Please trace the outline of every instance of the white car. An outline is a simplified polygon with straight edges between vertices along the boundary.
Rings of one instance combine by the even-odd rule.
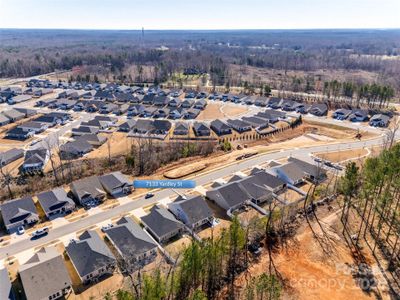
[[[25,230],[23,226],[19,226],[21,227],[18,227],[17,231],[18,235],[21,235],[25,233]]]

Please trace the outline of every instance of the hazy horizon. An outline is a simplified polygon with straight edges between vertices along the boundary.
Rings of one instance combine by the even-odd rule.
[[[75,0],[38,0],[34,1],[26,0],[0,0],[0,29],[55,29],[78,30],[139,30],[143,27],[147,30],[282,30],[351,29],[400,29],[400,19],[398,15],[400,8],[400,0],[339,0],[335,1],[317,0],[282,0],[278,2],[270,0],[249,0],[245,2],[236,0],[212,0],[194,1],[172,0],[167,2],[159,0],[146,1],[142,0],[104,0],[100,1],[90,0],[81,1]]]

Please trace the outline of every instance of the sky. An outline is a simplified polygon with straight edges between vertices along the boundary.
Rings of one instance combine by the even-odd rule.
[[[143,28],[148,29],[289,29],[342,28],[400,28],[400,0],[0,0],[0,28],[50,28],[73,29],[139,29]]]

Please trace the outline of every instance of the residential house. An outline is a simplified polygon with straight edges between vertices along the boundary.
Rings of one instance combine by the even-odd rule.
[[[205,99],[201,99],[199,100],[198,100],[195,102],[193,107],[197,109],[204,110],[207,105],[207,101]]]
[[[7,269],[3,268],[0,268],[0,299],[9,300],[14,300],[16,299],[15,294],[13,290],[9,274]]]
[[[211,125],[210,127],[218,136],[230,134],[232,133],[232,129],[230,126],[218,119],[211,121]]]
[[[196,230],[200,228],[207,223],[211,224],[213,220],[213,213],[202,196],[197,196],[186,198],[179,196],[176,200],[168,205],[169,210],[174,214],[176,218],[184,223],[188,227],[192,230]]]
[[[182,100],[181,107],[186,108],[190,108],[194,105],[194,101],[190,99],[185,99],[183,102]]]
[[[91,176],[75,181],[70,184],[70,188],[72,193],[81,205],[85,206],[89,202],[94,200],[101,201],[105,198],[107,194],[102,185],[98,177],[96,176]]]
[[[81,126],[92,127],[98,128],[100,130],[107,130],[110,126],[110,122],[106,121],[104,121],[96,119],[93,119],[86,122],[82,122],[81,125]]]
[[[120,125],[119,126],[119,131],[126,132],[127,132],[131,131],[136,123],[136,121],[137,120],[129,119],[127,121]]]
[[[113,172],[109,174],[100,176],[98,178],[105,191],[110,195],[115,197],[120,195],[123,194],[127,194],[131,193],[133,185],[126,177],[126,176],[121,173],[122,172],[116,171],[118,172]]]
[[[308,111],[308,113],[309,113],[316,116],[326,116],[328,112],[328,106],[324,103],[313,103]]]
[[[161,96],[156,96],[153,100],[153,104],[156,106],[164,106],[168,104],[169,102],[169,98],[167,96],[159,95]]]
[[[167,116],[171,119],[179,119],[186,115],[187,114],[187,110],[181,107],[179,108],[171,108],[169,112],[169,116]]]
[[[154,120],[153,124],[154,128],[153,132],[151,133],[158,135],[164,135],[168,134],[172,126],[171,122],[167,120]]]
[[[354,109],[350,115],[349,115],[348,119],[353,122],[363,122],[368,120],[368,111],[366,110],[358,109]]]
[[[254,101],[254,105],[258,106],[263,107],[267,106],[268,102],[268,98],[264,97],[257,97]],[[251,102],[250,106],[252,104]]]
[[[10,119],[4,115],[5,114],[0,113],[0,126],[2,126],[6,125],[10,123]]]
[[[232,211],[241,207],[247,203],[245,202],[251,201],[251,196],[242,188],[238,182],[232,182],[215,188],[206,192],[206,197],[215,203],[222,208],[228,211]]]
[[[127,113],[128,109],[129,109],[130,105],[126,103],[127,104],[123,104],[118,107],[118,108],[113,111],[114,114],[117,115],[124,115],[122,114]]]
[[[275,176],[263,170],[253,170],[255,171],[250,174],[254,177],[257,177],[259,182],[264,186],[271,190],[273,193],[277,193],[286,188],[286,182]]]
[[[135,105],[131,105],[128,110],[127,116],[130,117],[141,115],[144,112],[145,108],[143,105],[137,104]]]
[[[94,119],[99,121],[108,122],[110,126],[114,124],[118,121],[118,118],[116,117],[100,115],[96,115]]]
[[[143,97],[142,102],[143,104],[147,104],[149,105],[153,104],[153,103],[155,96],[154,94],[147,94]]]
[[[336,109],[332,114],[332,118],[339,120],[344,120],[348,118],[352,112],[351,110],[345,109]]]
[[[43,148],[39,148],[37,149],[33,149],[26,151],[24,161],[22,167],[23,172],[39,172],[43,171],[44,168],[48,161],[50,157],[50,153],[48,149]]]
[[[58,299],[63,298],[72,291],[72,284],[62,256],[60,254],[55,247],[43,247],[28,260],[28,261],[19,267],[19,275],[24,289],[25,295],[28,300]]]
[[[135,97],[132,94],[128,93],[116,93],[115,95],[114,93],[117,102],[122,103],[126,103],[136,101]]]
[[[60,148],[60,155],[61,159],[65,160],[69,160],[78,158],[92,151],[93,149],[93,145],[91,145],[88,141],[80,139],[78,139],[73,141],[69,141],[66,143],[61,145]],[[83,135],[82,137],[83,137],[87,135]]]
[[[52,216],[63,214],[71,212],[75,209],[75,204],[73,200],[67,196],[67,194],[63,188],[59,187],[54,189],[50,191],[43,192],[37,195],[38,200],[46,216],[49,218]]]
[[[75,136],[79,136],[87,134],[97,134],[99,133],[99,129],[98,127],[88,126],[80,126],[77,128],[72,128],[72,135]]]
[[[141,221],[144,226],[144,228],[150,232],[155,239],[160,243],[164,243],[183,232],[183,224],[176,219],[168,210],[161,206],[157,205],[151,208],[149,214],[141,217]]]
[[[153,120],[142,119],[138,119],[134,125],[131,131],[132,132],[134,133],[145,134],[149,133],[154,130]]]
[[[178,98],[174,98],[170,100],[168,104],[169,107],[174,107],[176,108],[180,106],[181,102],[182,101]]]
[[[308,113],[308,112],[311,107],[311,105],[310,104],[300,103],[296,103],[295,106],[295,111],[298,113],[304,114]]]
[[[155,107],[145,107],[145,108],[141,114],[139,115],[142,117],[150,117],[154,115],[158,109]]]
[[[280,104],[282,99],[273,97],[269,99],[267,107],[268,106],[270,108],[275,109],[279,109],[281,108]]]
[[[125,262],[126,268],[126,272],[130,273],[154,261],[157,255],[157,249],[158,245],[151,238],[142,228],[129,217],[124,217],[117,221],[116,225],[106,230],[105,235],[118,252],[120,256]]]
[[[375,114],[375,115],[371,117],[369,124],[370,126],[379,127],[388,127],[388,125],[390,121],[390,117],[386,115],[382,114]]]
[[[100,134],[86,134],[84,135],[78,136],[74,139],[77,141],[84,141],[88,143],[94,147],[98,147],[105,143],[107,141],[107,137],[99,135]]]
[[[248,123],[239,119],[228,119],[227,122],[228,125],[230,126],[239,133],[242,133],[247,131],[251,131],[252,127],[249,123]]]
[[[24,114],[25,119],[26,118],[31,117],[37,114],[37,110],[34,109],[24,108],[15,107],[14,109],[17,111],[18,111],[23,114]]]
[[[256,116],[251,116],[253,117],[243,117],[242,120],[257,130],[261,130],[267,128],[269,125],[269,121],[266,119],[261,118]]]
[[[33,97],[29,95],[17,95],[12,97],[7,100],[7,103],[11,105],[14,104],[21,103],[29,100]]]
[[[102,91],[100,90],[96,92],[93,98],[96,100],[102,100],[113,101],[115,99],[115,95],[112,92],[108,91]]]
[[[305,178],[315,183],[319,183],[327,178],[327,174],[325,169],[318,165],[313,164],[300,159],[294,157],[290,157],[288,160],[289,162],[294,163],[303,171]]]
[[[275,123],[279,121],[280,119],[284,119],[286,118],[286,114],[283,112],[268,109],[263,112],[260,112],[255,116],[261,118],[268,120],[269,123]]]
[[[34,203],[32,197],[26,197],[3,202],[0,206],[1,213],[3,222],[7,231],[10,232],[14,232],[18,227],[33,224],[39,221],[39,216]]]
[[[200,122],[195,122],[193,125],[193,130],[196,136],[210,136],[211,132],[209,127],[204,123]]]
[[[25,131],[30,132],[34,132],[32,133],[37,134],[43,132],[48,129],[48,125],[45,123],[41,123],[34,121],[28,121],[18,126],[18,128],[20,128]]]
[[[24,157],[24,150],[15,148],[13,148],[11,149],[0,153],[0,167],[5,166],[19,159]]]
[[[117,104],[111,103],[107,103],[100,107],[99,112],[99,113],[104,114],[108,114],[120,108],[119,107]]]
[[[242,189],[251,197],[251,201],[256,204],[258,205],[264,203],[273,199],[273,192],[265,185],[264,184],[263,177],[259,176],[247,176],[237,182]]]
[[[10,109],[3,112],[1,113],[5,116],[11,121],[9,122],[15,122],[20,120],[24,118],[25,118],[25,114],[22,113],[14,109]]]
[[[96,231],[92,230],[84,232],[77,241],[71,241],[67,247],[66,245],[66,252],[72,263],[80,279],[83,284],[88,284],[92,282],[96,282],[104,276],[112,275],[115,269],[116,269],[117,261],[115,257]]]
[[[167,108],[160,108],[162,109],[157,109],[153,115],[154,118],[165,118],[169,116],[169,114],[170,110]]]
[[[6,136],[6,138],[16,139],[21,140],[25,140],[33,136],[34,134],[34,132],[30,131],[24,131],[22,128],[16,127],[13,128],[7,131]]]
[[[296,107],[297,103],[295,101],[287,99],[282,99],[280,103],[280,106],[283,111],[294,111]]]
[[[193,108],[191,108],[187,110],[186,111],[183,116],[186,119],[193,119],[197,118],[197,117],[200,113],[201,111],[199,109]]]
[[[304,172],[296,163],[292,162],[289,162],[284,164],[270,169],[270,172],[285,182],[289,185],[295,186],[300,184],[304,182],[304,178],[306,177]]]
[[[175,127],[173,133],[175,135],[183,135],[187,136],[189,133],[189,125],[185,122],[177,122],[175,125]]]

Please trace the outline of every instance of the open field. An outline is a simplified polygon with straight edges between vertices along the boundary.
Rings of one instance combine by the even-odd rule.
[[[322,153],[316,153],[315,155],[320,158],[329,161],[338,163],[346,160],[355,159],[361,158],[367,156],[370,152],[366,149],[357,149],[355,150],[346,150],[334,152]]]

